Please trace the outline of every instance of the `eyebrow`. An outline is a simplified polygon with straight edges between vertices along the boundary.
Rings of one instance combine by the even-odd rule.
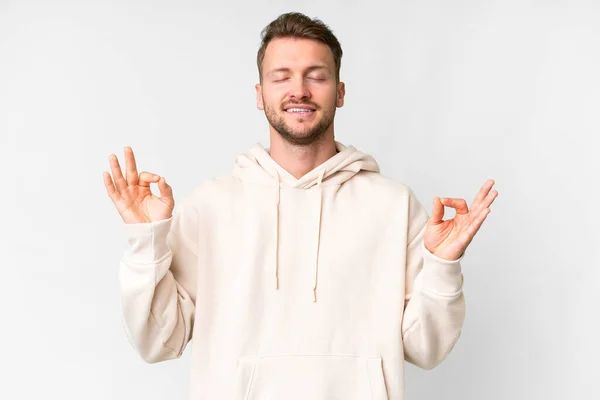
[[[280,67],[272,70],[266,73],[266,77],[274,73],[281,72],[289,72],[291,68],[284,67]],[[307,69],[310,73],[310,71],[322,69],[327,70],[327,66],[323,65],[313,65],[307,68]]]

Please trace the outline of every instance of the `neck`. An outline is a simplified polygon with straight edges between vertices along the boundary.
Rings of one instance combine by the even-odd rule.
[[[271,127],[269,153],[272,159],[284,169],[297,179],[299,179],[318,166],[322,164],[337,153],[333,132],[333,130],[329,130],[317,141],[313,143],[305,145],[300,145],[292,144],[286,141],[275,131]]]

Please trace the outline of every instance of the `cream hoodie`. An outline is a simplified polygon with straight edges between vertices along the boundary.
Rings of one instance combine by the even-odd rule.
[[[233,173],[205,181],[179,203],[170,219],[155,222],[125,225],[128,245],[121,263],[119,276],[122,299],[123,322],[128,339],[145,361],[152,363],[180,357],[191,339],[191,399],[240,400],[404,400],[404,360],[426,369],[434,368],[449,354],[460,334],[465,315],[460,259],[451,262],[434,256],[422,245],[427,213],[408,186],[382,176],[373,157],[336,141],[338,153],[298,180],[274,162],[265,148],[258,143],[237,158]]]

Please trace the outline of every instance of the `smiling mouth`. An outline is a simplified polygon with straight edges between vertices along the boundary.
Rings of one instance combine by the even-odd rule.
[[[285,111],[285,112],[293,114],[309,114],[314,113],[315,110],[311,109],[303,108],[290,108],[286,110]]]

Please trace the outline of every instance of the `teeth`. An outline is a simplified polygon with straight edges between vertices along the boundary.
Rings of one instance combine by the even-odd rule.
[[[286,111],[288,112],[311,112],[312,110],[305,109],[301,108],[291,108]]]

